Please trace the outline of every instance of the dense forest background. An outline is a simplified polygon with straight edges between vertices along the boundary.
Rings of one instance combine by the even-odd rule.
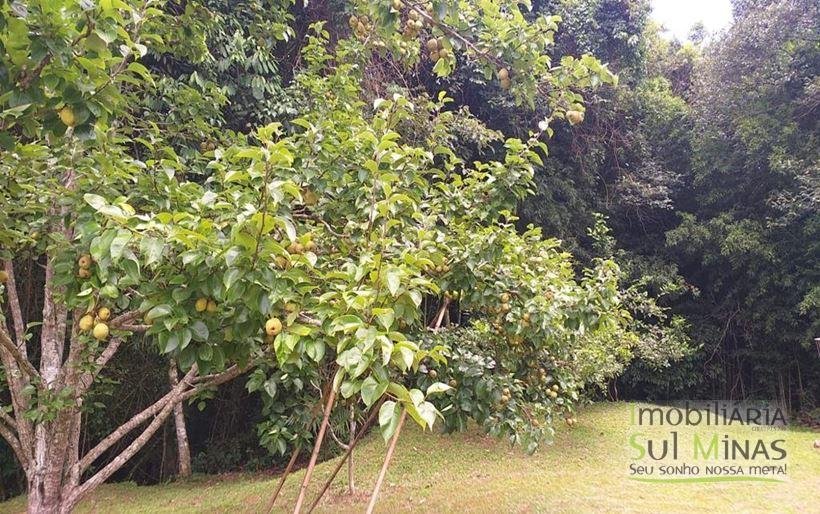
[[[562,17],[553,56],[594,54],[619,76],[619,82],[584,93],[587,103],[583,124],[557,126],[545,164],[536,172],[537,192],[519,207],[521,228],[533,223],[557,238],[577,257],[579,267],[599,256],[614,256],[627,274],[627,301],[644,329],[637,360],[605,390],[589,390],[590,397],[661,400],[680,398],[774,398],[794,412],[811,413],[820,398],[820,288],[820,148],[817,129],[820,110],[820,6],[812,0],[734,0],[734,22],[723,34],[707,35],[695,26],[688,42],[668,41],[650,18],[647,0],[534,0],[532,14],[556,14]],[[146,63],[160,77],[151,97],[133,109],[134,119],[161,124],[193,171],[206,170],[197,150],[216,147],[222,135],[278,120],[285,122],[298,111],[300,100],[289,88],[310,23],[324,19],[333,40],[350,33],[345,2],[183,0],[165,5],[179,23],[170,30],[178,37],[150,50]],[[434,95],[445,85],[455,99],[452,110],[466,109],[496,132],[475,131],[467,121],[459,130],[466,152],[485,157],[501,151],[504,137],[524,137],[548,106],[515,106],[499,87],[479,83],[468,62],[442,83],[427,60],[408,70],[374,59],[367,71],[368,87],[379,96],[384,83],[401,82],[409,89]],[[266,468],[282,463],[259,444],[257,429],[266,414],[260,393],[248,393],[244,379],[223,387],[212,400],[185,407],[195,471],[208,472]],[[85,437],[95,440],[165,391],[168,379],[163,357],[129,347],[95,390]],[[171,423],[116,477],[145,483],[165,480],[176,474],[174,431]],[[0,446],[0,498],[19,492],[25,484],[6,445]],[[32,292],[42,279],[33,264],[19,273]],[[31,293],[22,308],[35,312],[40,300]]]

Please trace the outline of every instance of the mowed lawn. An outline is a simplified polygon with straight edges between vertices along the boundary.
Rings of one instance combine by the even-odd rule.
[[[788,480],[781,483],[749,482],[699,483],[646,483],[630,480],[627,475],[632,450],[628,444],[632,403],[601,403],[583,409],[578,416],[579,423],[572,429],[560,425],[555,443],[530,456],[504,442],[483,436],[476,430],[457,435],[427,434],[407,423],[380,495],[377,511],[386,513],[403,512],[645,512],[649,513],[666,512],[790,512],[799,513],[820,512],[820,451],[812,447],[820,434],[795,428],[765,435],[785,439],[788,452]],[[148,487],[125,484],[105,485],[79,507],[80,512],[106,513],[119,512],[262,512],[276,484],[278,477],[253,475],[233,475],[221,477],[201,476],[188,481]],[[356,483],[359,493],[353,497],[346,495],[346,474],[343,470],[317,512],[363,512],[387,445],[376,435],[370,435],[356,452]],[[287,513],[294,502],[304,470],[300,470],[290,477],[274,511]],[[335,460],[318,465],[311,488],[310,500],[333,468]],[[22,497],[0,505],[0,512],[19,512],[25,508]],[[693,428],[679,427],[682,436]],[[719,431],[732,433],[736,428]]]

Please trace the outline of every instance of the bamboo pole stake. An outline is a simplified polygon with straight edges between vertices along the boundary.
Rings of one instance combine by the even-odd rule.
[[[379,492],[385,477],[391,459],[393,454],[408,411],[404,409],[401,415],[398,425],[388,448],[385,459],[370,499],[366,514],[372,514],[376,503]]]
[[[305,476],[301,485],[300,490],[294,510],[294,514],[300,514],[304,502],[307,489],[309,483],[318,458],[319,451],[325,435],[330,415],[336,396],[336,392],[335,388],[331,387],[330,393],[326,404],[322,421],[315,445],[314,446],[309,464]]]

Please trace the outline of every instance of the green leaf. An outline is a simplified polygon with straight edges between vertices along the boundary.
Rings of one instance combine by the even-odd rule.
[[[168,315],[172,312],[172,307],[166,304],[162,304],[154,307],[148,311],[144,318],[147,323],[153,323],[157,319],[161,318]]]
[[[146,267],[149,266],[159,261],[162,255],[165,245],[165,243],[158,239],[151,237],[144,237],[140,242],[140,251],[143,256]]]
[[[98,211],[109,204],[102,196],[94,194],[88,193],[83,196],[84,200],[93,208]]]
[[[189,326],[192,333],[193,338],[198,341],[203,342],[207,341],[209,336],[209,330],[206,324],[202,320],[197,320]]]
[[[361,327],[364,323],[357,315],[349,314],[334,319],[330,326],[329,332],[332,334],[339,331],[343,331],[345,333],[349,333],[354,331]]]
[[[427,389],[426,395],[428,396],[432,394],[440,393],[445,392],[452,389],[449,385],[441,382],[437,382],[430,385]]]
[[[362,399],[367,407],[371,406],[383,395],[387,388],[389,382],[380,382],[371,375],[362,382],[361,393]]]
[[[113,239],[110,246],[110,254],[113,261],[116,262],[122,257],[124,250],[132,238],[132,234],[130,231],[123,229],[118,229],[116,235]]]
[[[401,285],[401,278],[402,274],[400,269],[396,268],[392,268],[387,271],[386,276],[387,285],[390,292],[393,297],[396,297],[398,291]]]
[[[400,409],[397,403],[391,400],[388,400],[383,403],[379,410],[379,423],[381,433],[385,441],[388,441],[394,434],[400,418]]]
[[[347,350],[343,352],[338,356],[336,361],[338,365],[346,369],[354,368],[361,362],[362,358],[362,354],[359,348],[354,347]]]
[[[358,392],[360,388],[360,383],[357,381],[344,381],[340,387],[340,393],[345,399],[349,398]]]

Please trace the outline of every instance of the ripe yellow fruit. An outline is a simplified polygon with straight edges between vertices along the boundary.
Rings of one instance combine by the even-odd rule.
[[[500,295],[500,299],[502,303],[508,303],[511,299],[511,298],[510,294],[505,292]]]
[[[81,256],[78,260],[78,266],[83,269],[88,269],[91,265],[93,261],[90,255],[85,254]]]
[[[89,278],[91,277],[91,273],[90,269],[80,268],[77,273],[78,277],[85,279]]]
[[[431,369],[430,371],[429,369],[428,376],[432,379],[436,379],[438,375],[436,370],[435,369]]]
[[[107,338],[109,334],[109,328],[107,324],[101,322],[96,324],[93,328],[93,332],[92,333],[94,338],[98,340],[102,340]]]
[[[450,51],[446,48],[442,48],[438,51],[440,58],[446,58],[450,55]]]
[[[289,253],[294,254],[299,254],[303,252],[304,251],[304,247],[301,243],[297,242],[293,242],[287,249]]]
[[[75,126],[76,122],[76,118],[74,112],[71,107],[65,106],[58,111],[58,114],[63,124],[69,127]]]
[[[556,384],[555,384],[552,386],[552,390],[557,392],[559,390],[559,386]]]
[[[91,314],[87,314],[82,316],[80,320],[78,325],[80,330],[85,331],[91,330],[94,326],[94,318]]]
[[[574,110],[570,110],[566,112],[566,117],[568,121],[569,121],[571,125],[576,125],[580,123],[584,120],[584,115],[582,112]]]
[[[498,71],[498,76],[499,80],[505,80],[509,79],[509,72],[507,68],[503,68]]]
[[[289,264],[289,263],[288,259],[283,256],[277,256],[275,259],[276,266],[281,269],[287,269]]]
[[[211,299],[207,301],[207,305],[206,308],[207,312],[211,313],[215,313],[217,310],[217,305],[215,301]]]
[[[511,80],[507,78],[508,79],[503,79],[499,81],[500,85],[500,87],[504,90],[508,90],[511,86]]]
[[[202,312],[206,310],[208,305],[208,299],[204,297],[201,297],[196,300],[195,305],[195,310],[198,312]]]
[[[110,317],[111,314],[110,309],[106,308],[107,307],[103,307],[98,310],[97,315],[98,318],[103,321],[107,321]]]
[[[429,53],[429,57],[431,61],[438,61],[440,57],[440,55],[438,51],[434,51]]]
[[[394,9],[398,11],[402,9],[404,6],[403,2],[400,0],[393,0],[392,5]]]
[[[281,321],[277,318],[271,318],[266,321],[265,326],[265,331],[268,336],[275,336],[281,332],[283,326]]]
[[[9,276],[7,272],[3,270],[0,270],[0,283],[6,283],[8,280]]]
[[[433,52],[437,51],[439,47],[438,40],[434,38],[432,38],[427,41],[426,46],[429,52]]]

